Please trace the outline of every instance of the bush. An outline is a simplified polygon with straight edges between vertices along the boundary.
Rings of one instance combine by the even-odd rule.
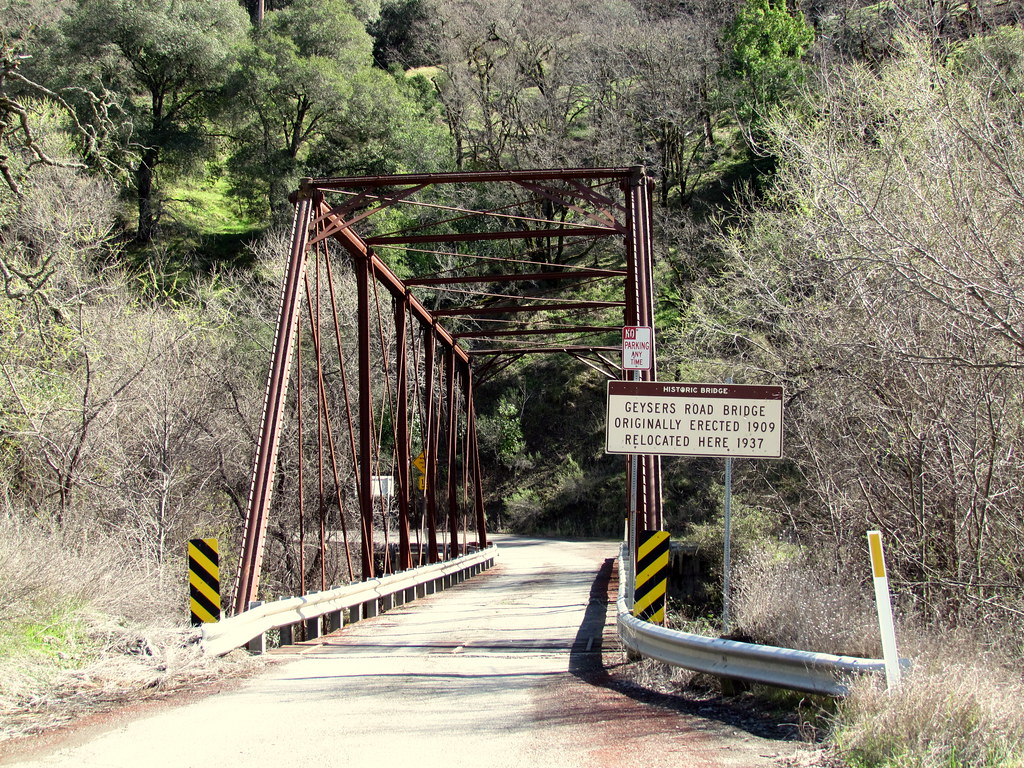
[[[721,611],[724,555],[724,505],[721,496],[711,502],[712,508],[716,510],[715,516],[706,522],[690,523],[679,538],[683,541],[697,546],[697,556],[700,562],[703,585],[706,599],[689,607],[694,616],[716,613]],[[737,567],[744,559],[751,548],[757,548],[769,537],[772,523],[765,510],[743,504],[734,495],[731,519],[731,556],[735,581]],[[720,495],[722,488],[717,487],[715,493]]]
[[[85,531],[53,530],[31,522],[20,522],[8,512],[0,512],[0,615],[5,616],[0,628],[0,741],[51,727],[104,707],[197,683],[217,674],[254,667],[244,652],[222,660],[206,657],[196,641],[196,632],[186,625],[186,607],[180,598],[183,573],[176,575],[173,588],[161,588],[160,572],[112,538]]]
[[[759,549],[748,551],[737,567],[734,607],[738,630],[762,643],[817,652],[868,657],[880,657],[878,625],[870,588],[851,576],[844,577],[821,566],[804,550],[791,547],[772,550]]]
[[[1003,34],[982,44],[984,57],[967,58],[970,74],[937,59],[927,41],[910,40],[882,67],[853,66],[821,73],[814,92],[765,124],[779,166],[771,191],[732,234],[727,251],[735,258],[736,273],[693,302],[722,315],[701,324],[714,351],[751,370],[774,371],[787,391],[786,454],[805,486],[789,499],[772,487],[765,501],[792,525],[791,536],[831,550],[838,563],[861,561],[866,528],[882,530],[892,583],[914,596],[922,611],[949,625],[1005,625],[1021,614],[1024,537],[1019,504],[1024,475],[1018,457],[1024,448],[1018,328],[1024,294],[1020,170],[1024,165],[1024,138],[1015,62],[1024,60],[1024,37]]]
[[[158,590],[158,574],[131,558],[117,542],[92,533],[50,530],[30,522],[20,522],[8,513],[0,516],[0,613],[5,617],[0,632],[0,701],[7,707],[20,700],[38,697],[67,670],[74,670],[96,660],[105,641],[93,629],[108,622],[105,616],[118,615],[120,621],[167,622],[176,609]]]

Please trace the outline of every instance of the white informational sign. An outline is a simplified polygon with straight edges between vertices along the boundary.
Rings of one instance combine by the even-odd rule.
[[[607,399],[606,453],[753,458],[778,458],[782,457],[783,429],[783,388],[777,386],[629,381],[609,381]]]
[[[394,494],[394,480],[393,476],[371,476],[371,494],[373,498],[386,497],[392,497]]]
[[[653,349],[653,333],[651,327],[639,326],[625,326],[622,330],[622,369],[627,370],[648,370],[652,369]]]

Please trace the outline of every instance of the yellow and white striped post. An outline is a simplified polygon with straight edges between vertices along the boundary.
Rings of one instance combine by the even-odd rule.
[[[217,538],[191,539],[188,544],[190,601],[191,624],[195,626],[219,621],[221,617],[221,605],[218,542]]]
[[[887,687],[891,689],[900,683],[900,669],[897,651],[891,600],[880,531],[874,530],[867,533],[868,539],[882,647],[886,676]]]

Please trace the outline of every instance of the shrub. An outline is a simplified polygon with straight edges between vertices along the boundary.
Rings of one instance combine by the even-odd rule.
[[[110,538],[88,531],[55,530],[30,522],[20,522],[8,510],[0,511],[0,613],[5,619],[0,625],[0,740],[37,732],[112,705],[195,684],[214,675],[253,668],[256,663],[242,652],[222,659],[208,658],[195,641],[197,633],[186,625],[186,605],[170,595],[181,595],[181,584],[161,590],[158,570]]]
[[[754,549],[747,552],[736,568],[736,588],[734,592],[734,610],[739,631],[762,643],[818,652],[869,657],[880,657],[878,626],[870,589],[852,576],[843,576],[815,562],[806,550],[790,547],[771,550]]]

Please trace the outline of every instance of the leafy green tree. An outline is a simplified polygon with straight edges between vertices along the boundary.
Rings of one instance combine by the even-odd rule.
[[[425,48],[422,31],[429,18],[429,11],[425,0],[386,0],[381,6],[379,18],[369,28],[374,40],[374,59],[379,67],[388,68],[395,66],[405,69],[433,64]]]
[[[740,117],[749,124],[756,124],[772,106],[782,103],[786,97],[794,93],[794,87],[802,78],[802,59],[814,41],[814,32],[800,11],[794,14],[789,11],[784,0],[747,0],[738,12],[731,26],[726,31],[725,40],[730,56],[731,75],[740,82],[737,98]]]
[[[6,189],[0,190],[0,227],[6,224],[5,218],[15,201],[24,199],[25,193],[22,187],[31,170],[44,166],[86,169],[79,156],[88,156],[94,148],[94,135],[78,122],[74,109],[62,95],[47,87],[44,79],[32,67],[36,52],[47,43],[40,39],[40,31],[52,26],[62,16],[64,3],[42,3],[8,0],[0,3],[0,177]],[[60,141],[54,146],[53,122],[73,125],[79,152],[63,152],[70,142]]]
[[[321,2],[299,0],[287,8],[268,14],[251,47],[242,55],[231,81],[237,121],[235,149],[229,164],[234,190],[259,214],[269,208],[274,215],[283,215],[288,208],[287,196],[301,176],[399,172],[405,170],[433,170],[443,163],[444,139],[433,111],[434,98],[422,81],[388,73],[373,67],[373,42],[345,0]]]
[[[499,401],[496,415],[493,419],[493,424],[496,434],[496,444],[495,449],[500,461],[511,466],[525,449],[525,442],[520,421],[521,417],[520,408],[513,402],[504,398]]]
[[[300,0],[287,8],[268,13],[251,46],[243,53],[231,78],[231,93],[237,112],[236,148],[229,165],[236,193],[262,209],[266,201],[280,210],[286,203],[286,196],[299,177],[300,164],[311,143],[328,134],[339,119],[352,92],[352,76],[372,62],[372,40],[343,0],[312,1]]]
[[[235,0],[82,0],[62,28],[72,71],[65,74],[80,87],[86,83],[95,101],[112,101],[117,110],[117,149],[131,167],[138,208],[137,240],[144,244],[153,238],[158,216],[156,202],[157,170],[164,163],[196,155],[209,140],[207,125],[216,97],[247,26],[246,13]]]
[[[352,79],[352,95],[334,127],[310,153],[308,169],[314,175],[371,175],[410,172],[429,172],[447,170],[450,160],[448,135],[440,115],[438,102],[428,82],[422,77],[408,78],[400,73],[393,75],[375,68],[366,68]]]

